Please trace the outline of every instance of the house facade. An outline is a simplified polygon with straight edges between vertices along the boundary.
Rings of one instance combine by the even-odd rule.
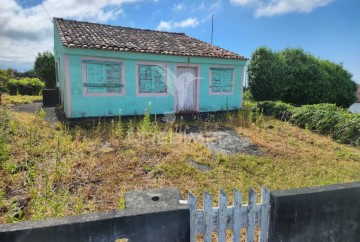
[[[244,67],[247,59],[237,54],[188,36],[182,33],[175,33],[120,27],[54,18],[54,44],[57,75],[57,84],[60,90],[62,103],[67,118],[110,116],[143,114],[145,110],[151,102],[151,113],[156,114],[207,112],[238,109],[242,107],[244,71]]]

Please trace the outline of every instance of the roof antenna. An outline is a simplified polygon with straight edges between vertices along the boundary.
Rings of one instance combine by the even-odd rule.
[[[43,1],[41,1],[41,3],[43,7],[51,22],[53,23],[53,21],[48,12],[44,4],[43,5]]]
[[[214,16],[212,13],[212,22],[211,35],[211,45],[213,42],[213,24],[214,20],[213,22],[214,18]]]

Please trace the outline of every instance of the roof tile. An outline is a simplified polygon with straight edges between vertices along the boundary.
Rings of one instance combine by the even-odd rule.
[[[210,57],[221,58],[246,60],[246,58],[235,53],[186,35],[183,33],[177,33],[140,29],[91,23],[71,20],[65,20],[61,18],[54,18],[60,37],[62,44],[67,47],[74,48],[79,48],[96,49],[122,51],[163,54],[171,55],[192,56]]]

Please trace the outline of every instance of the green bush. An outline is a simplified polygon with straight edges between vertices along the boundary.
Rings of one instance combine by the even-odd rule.
[[[39,94],[45,87],[45,85],[40,79],[36,78],[23,78],[18,80],[16,79],[10,79],[8,83],[8,88],[10,95],[14,95],[18,94],[25,95],[39,95]]]
[[[345,108],[349,107],[355,100],[356,84],[352,79],[352,75],[340,64],[334,63],[330,61],[320,59],[301,49],[288,48],[281,51],[274,51],[265,47],[260,47],[253,52],[252,56],[247,68],[249,89],[255,101],[259,101],[272,100],[270,101],[280,100],[284,102],[299,105],[326,103],[332,103]]]
[[[348,113],[348,115],[338,123],[334,129],[334,134],[333,132],[332,137],[342,143],[348,144],[356,146],[360,146],[360,114],[352,114]]]
[[[10,95],[16,95],[18,91],[18,80],[14,79],[10,79],[7,84],[7,88]]]
[[[275,101],[263,101],[258,103],[258,107],[264,115],[273,116],[279,119],[284,120],[289,120],[295,107],[289,104],[279,101],[273,102]]]
[[[341,122],[346,119],[349,114],[345,109],[340,108],[333,104],[316,104],[314,105],[305,105],[301,107],[294,110],[291,120],[291,122],[303,128],[308,127],[310,130],[319,132],[319,133],[328,135],[334,133],[335,127],[337,125]]]

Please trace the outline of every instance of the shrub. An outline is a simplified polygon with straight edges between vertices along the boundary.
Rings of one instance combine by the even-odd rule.
[[[36,78],[23,78],[18,80],[16,79],[10,79],[8,83],[8,88],[11,95],[21,94],[22,95],[39,95],[40,91],[44,89],[45,85],[40,79]]]
[[[18,91],[18,80],[14,79],[10,79],[7,84],[8,90],[10,95],[16,95]]]
[[[308,128],[313,131],[316,131],[322,134],[333,134],[335,126],[341,122],[346,119],[349,114],[345,109],[340,108],[333,104],[316,104],[314,105],[305,105],[301,107],[294,110],[291,120],[292,123],[294,123],[303,128],[307,127]]]
[[[263,101],[258,103],[258,107],[264,115],[273,116],[279,119],[284,120],[289,120],[295,107],[289,104],[279,101],[273,102],[275,101]]]
[[[306,128],[324,135],[329,135],[340,143],[349,144],[355,146],[360,146],[360,114],[353,114],[342,108],[338,107],[334,104],[325,104],[327,103],[320,104],[306,105],[299,107],[295,107],[289,104],[284,103],[280,101],[275,102],[271,101],[258,102],[258,108],[266,115],[270,115],[282,120],[288,120],[292,123],[302,128]]]
[[[334,131],[332,137],[342,143],[348,144],[356,146],[360,146],[360,114],[352,114],[348,113],[346,117],[347,118],[344,118],[335,126]]]
[[[4,70],[0,69],[0,93],[5,92],[7,91],[7,87],[8,83],[9,80],[14,77],[13,70],[11,69]]]

